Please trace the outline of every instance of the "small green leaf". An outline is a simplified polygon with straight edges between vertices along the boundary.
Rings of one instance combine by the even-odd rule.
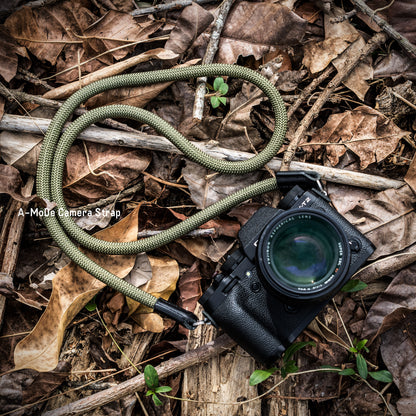
[[[284,367],[284,372],[285,370],[286,374],[293,373],[297,371],[298,371],[298,369],[297,365],[296,365],[294,360],[290,360]]]
[[[351,376],[355,374],[355,373],[354,369],[350,368],[347,368],[339,372],[339,375],[344,376]]]
[[[220,104],[219,97],[215,96],[214,96],[210,97],[210,99],[212,108],[214,108],[214,109],[218,107],[219,107]]]
[[[256,385],[262,382],[272,375],[277,369],[278,368],[274,367],[267,370],[255,370],[251,375],[249,381],[249,385],[252,386]]]
[[[152,397],[153,401],[154,402],[156,406],[162,406],[163,404],[162,402],[156,394],[155,393]]]
[[[223,83],[224,85],[224,79],[220,77],[218,77],[214,80],[213,87],[215,91],[220,91],[220,88]]]
[[[149,396],[156,393],[152,390],[147,390],[146,394],[144,395]]]
[[[224,105],[226,105],[226,98],[224,97],[218,97],[218,100]]]
[[[380,370],[382,371],[373,372],[369,372],[369,375],[376,380],[379,381],[387,383],[389,383],[393,381],[393,379],[392,375],[389,371],[385,370]]]
[[[144,374],[145,382],[148,388],[152,390],[155,390],[159,385],[159,381],[157,372],[155,368],[151,365],[147,365],[144,370]]]
[[[283,356],[283,363],[287,363],[292,356],[298,351],[303,348],[309,345],[316,346],[315,342],[309,341],[311,342],[300,342],[294,343],[287,348]]]
[[[86,309],[91,312],[92,311],[96,310],[97,308],[96,301],[95,303],[96,297],[95,295],[85,306]]]
[[[169,386],[160,386],[155,389],[155,393],[164,393],[172,391],[172,388]]]
[[[355,279],[354,280],[350,280],[347,284],[342,287],[341,291],[346,292],[356,292],[365,289],[368,285],[362,281]]]
[[[358,341],[355,346],[358,352],[359,351],[363,349],[367,349],[366,348],[365,346],[368,341],[367,339],[363,339],[363,340]]]
[[[228,84],[224,83],[220,84],[218,91],[223,95],[227,94],[227,93],[229,89],[229,88]]]
[[[353,347],[351,347],[350,346],[349,351],[353,353],[357,353],[358,352],[357,348]]]
[[[364,358],[361,354],[358,353],[356,357],[356,362],[358,371],[360,375],[363,379],[366,379],[368,375],[368,371],[367,364]]]

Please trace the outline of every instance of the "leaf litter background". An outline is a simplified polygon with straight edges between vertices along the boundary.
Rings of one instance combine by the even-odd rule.
[[[408,185],[379,192],[327,183],[327,189],[334,206],[375,243],[377,249],[367,266],[356,275],[369,286],[359,293],[336,295],[335,301],[347,329],[353,338],[370,340],[368,361],[391,372],[395,381],[384,394],[398,415],[413,415],[416,404],[416,304],[415,263],[416,259],[415,199],[416,179],[414,107],[397,98],[396,94],[416,104],[415,62],[395,44],[387,43],[360,64],[326,104],[301,143],[296,154],[298,160],[403,180]],[[156,366],[159,354],[166,358],[181,354],[187,346],[188,331],[114,292],[71,264],[53,243],[38,218],[27,217],[17,266],[12,276],[2,275],[0,290],[7,300],[0,341],[1,373],[14,368],[21,370],[0,376],[1,412],[16,410],[13,414],[37,414],[92,393],[89,387],[73,393],[70,389],[92,380],[103,389],[107,388],[99,377],[130,366],[101,325],[96,313],[83,308],[93,296],[109,331],[134,363],[147,359]],[[218,10],[216,4],[192,5],[176,11],[132,18],[133,3],[104,0],[58,1],[43,7],[24,7],[24,1],[14,0],[1,8],[0,75],[7,88],[53,99],[64,99],[91,79],[113,74],[199,64],[204,54]],[[83,220],[83,226],[101,237],[117,241],[134,240],[139,235],[168,227],[229,194],[268,175],[264,171],[240,177],[217,175],[172,154],[78,141],[68,156],[64,189],[68,206],[77,207],[92,203],[140,183],[136,192],[108,206],[122,211],[122,221],[96,216]],[[377,27],[362,14],[335,24],[334,19],[353,9],[349,2],[288,1],[238,1],[233,4],[222,32],[215,61],[248,66],[273,79],[288,105],[313,78],[332,65],[339,72],[349,59],[357,54]],[[234,208],[229,214],[203,225],[199,237],[186,237],[150,253],[133,256],[91,256],[132,283],[194,311],[198,299],[209,284],[213,272],[236,243],[237,231],[262,204],[276,204],[276,195],[267,195]],[[144,107],[158,114],[191,139],[249,152],[263,148],[273,129],[268,104],[249,83],[230,79],[227,106],[212,110],[206,100],[204,119],[197,125],[192,118],[195,82],[180,82],[106,92],[86,103],[87,108],[118,102]],[[310,374],[292,384],[292,394],[306,405],[297,414],[326,415],[382,415],[386,412],[379,396],[362,384],[334,375]],[[7,215],[11,202],[32,200],[23,187],[34,174],[42,135],[1,131],[0,136],[0,168],[1,218],[3,230],[10,228]],[[316,341],[317,346],[306,349],[299,356],[301,370],[350,363],[345,332],[331,302],[300,339]],[[381,12],[384,18],[414,44],[415,40],[416,8],[412,0],[398,0]],[[0,99],[1,113],[51,118],[55,112],[27,101]],[[134,395],[90,413],[118,415],[142,414]],[[148,414],[184,415],[179,403],[167,400],[161,410],[142,398]],[[318,89],[289,120],[288,141],[319,91]],[[280,399],[272,394],[263,400],[263,406],[244,414],[273,414]],[[120,119],[115,127],[155,134],[150,128]],[[166,380],[176,394],[181,395],[181,375]],[[66,393],[55,398],[20,410],[21,406],[46,398],[56,392]],[[109,379],[115,384],[135,374],[131,369]],[[374,9],[385,6],[387,2],[375,0],[368,3]],[[0,256],[3,261],[7,255],[2,242]],[[269,379],[258,391],[272,386]],[[384,386],[372,380],[376,389]]]

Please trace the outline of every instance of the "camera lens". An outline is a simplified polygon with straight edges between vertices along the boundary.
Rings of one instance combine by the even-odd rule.
[[[263,231],[259,244],[259,265],[266,282],[280,293],[297,298],[300,296],[311,297],[315,294],[322,294],[332,290],[331,282],[338,286],[336,277],[342,277],[345,273],[345,265],[349,256],[346,241],[336,223],[318,211],[302,209],[304,210],[288,211],[274,219]]]
[[[323,221],[319,218],[309,217],[311,218],[297,218],[291,221],[285,222],[279,229],[270,239],[270,264],[274,272],[289,285],[306,287],[317,283],[327,278],[335,269],[339,259],[338,252],[338,239],[329,223]]]

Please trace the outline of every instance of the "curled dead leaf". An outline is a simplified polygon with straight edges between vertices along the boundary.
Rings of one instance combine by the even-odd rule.
[[[170,50],[178,54],[184,53],[192,44],[199,35],[212,23],[214,16],[208,11],[196,3],[192,3],[191,5],[184,8],[169,36],[169,40],[165,43],[165,48]]]
[[[399,272],[384,292],[378,298],[369,310],[362,333],[362,337],[374,339],[375,337],[400,324],[409,313],[413,313],[413,319],[414,319],[416,308],[416,298],[414,295],[416,288],[416,283],[414,277],[416,270],[416,266],[412,265]]]
[[[404,249],[415,243],[416,239],[416,213],[414,209],[416,198],[410,189],[406,186],[399,189],[390,189],[377,193],[375,197],[371,199],[363,200],[350,210],[345,213],[345,217],[363,233],[376,246],[376,250],[370,258],[373,260],[396,252]]]
[[[139,288],[155,296],[168,300],[171,295],[175,290],[177,281],[179,277],[179,267],[176,261],[168,257],[155,257],[144,254],[147,257],[151,267],[151,279]],[[127,298],[127,304],[129,308],[129,313],[131,317],[143,330],[158,333],[163,331],[164,327],[163,317],[155,313],[150,313],[150,309],[131,299]],[[147,270],[146,261],[142,258],[140,262]]]
[[[104,197],[114,194],[123,190],[126,186],[140,175],[147,167],[152,159],[148,152],[129,148],[111,146],[95,143],[85,142],[71,147],[66,162],[66,174],[64,178],[63,191],[67,202],[69,206],[77,206],[92,202]]]
[[[353,152],[360,158],[360,169],[366,169],[370,164],[382,161],[394,151],[400,139],[406,136],[409,133],[401,129],[379,112],[368,106],[359,106],[353,110],[338,114],[334,114],[329,117],[326,124],[312,135],[311,143],[318,144],[312,146],[314,150],[320,150],[319,142],[325,146],[326,154],[332,166],[337,165],[341,156],[349,149]]]
[[[18,170],[12,166],[0,164],[0,194],[5,193],[9,195],[16,200],[23,202],[27,202],[33,200],[36,196],[24,195],[22,194],[22,190],[23,184],[20,174]]]
[[[229,14],[221,36],[217,58],[218,62],[231,64],[237,62],[239,56],[247,56],[252,55],[258,60],[267,53],[275,51],[279,45],[281,47],[285,46],[298,44],[303,38],[308,22],[286,7],[278,3],[265,2],[261,3],[251,3],[246,1],[242,1],[234,5]],[[290,26],[290,30],[286,29]]]
[[[202,209],[247,186],[256,182],[258,182],[261,176],[261,172],[254,172],[244,175],[226,175],[218,174],[208,175],[208,171],[203,167],[193,162],[187,161],[186,167],[182,171],[183,176],[189,187],[191,194],[191,198],[198,208]]]
[[[53,370],[58,363],[58,358],[66,327],[80,310],[87,304],[89,300],[103,288],[105,284],[96,279],[72,262],[59,271],[53,280],[53,290],[47,308],[30,334],[17,344],[14,353],[15,369],[31,368],[41,372]],[[137,217],[138,211],[137,209],[113,226],[95,234],[97,238],[119,242],[136,240],[138,228]],[[88,256],[111,272],[120,277],[126,276],[134,266],[135,255],[106,255],[95,253],[89,253]]]

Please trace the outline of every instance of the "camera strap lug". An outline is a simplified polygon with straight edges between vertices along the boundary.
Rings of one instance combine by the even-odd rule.
[[[202,319],[204,320],[200,320],[198,321],[193,323],[193,327],[195,328],[202,325],[212,325],[212,322],[207,318]]]
[[[325,195],[327,195],[323,188],[320,179],[319,173],[312,171],[308,172],[304,171],[287,171],[276,173],[276,181],[279,189],[283,191],[287,191],[296,185],[300,186],[303,190],[307,190],[315,188]]]

